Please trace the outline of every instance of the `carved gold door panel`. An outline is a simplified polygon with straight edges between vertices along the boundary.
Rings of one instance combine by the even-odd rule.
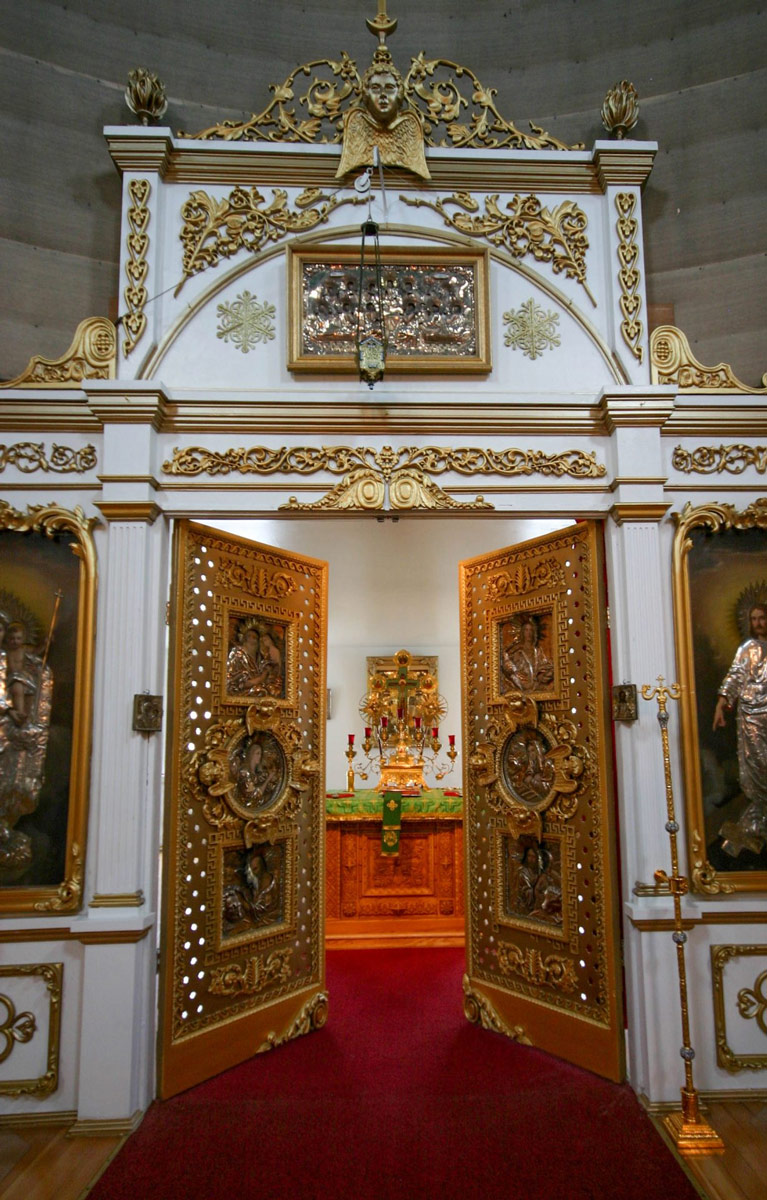
[[[466,1016],[615,1080],[623,1078],[621,992],[614,864],[613,812],[606,701],[601,531],[585,521],[547,537],[461,563],[461,595],[464,743],[466,762],[467,977],[464,982]]]
[[[327,564],[183,522],[176,534],[170,758],[165,845],[165,904],[161,981],[160,1096],[168,1097],[245,1059],[324,1023],[327,1007],[324,986],[324,732]]]

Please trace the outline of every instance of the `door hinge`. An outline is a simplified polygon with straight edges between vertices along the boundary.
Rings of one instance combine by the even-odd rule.
[[[166,626],[170,626],[171,608],[171,601],[167,600],[165,608],[165,622]]]

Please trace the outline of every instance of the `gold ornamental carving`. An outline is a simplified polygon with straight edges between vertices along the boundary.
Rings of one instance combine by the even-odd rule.
[[[436,447],[399,447],[395,452],[390,445],[379,450],[369,447],[335,446],[298,446],[273,449],[265,446],[231,448],[222,452],[193,446],[174,449],[172,458],[163,463],[162,472],[167,475],[194,477],[201,475],[252,475],[292,474],[307,475],[323,471],[346,476],[357,467],[373,468],[375,475],[388,482],[396,469],[416,467],[432,476],[452,472],[465,475],[531,476],[537,474],[558,478],[592,479],[605,477],[607,467],[597,462],[595,453],[572,449],[549,454],[539,450],[459,448]]]
[[[80,322],[68,351],[58,359],[48,359],[41,356],[33,356],[25,370],[14,379],[0,384],[0,388],[43,387],[78,388],[84,379],[114,379],[116,375],[116,331],[112,322],[102,317],[92,317]]]
[[[486,996],[472,989],[470,980],[468,975],[464,975],[462,982],[464,997],[464,1014],[469,1021],[493,1032],[498,1032],[519,1043],[525,1045],[532,1046],[533,1044],[522,1025],[511,1027],[504,1022]]]
[[[632,82],[623,80],[613,86],[606,94],[601,110],[601,118],[605,129],[619,139],[623,139],[630,130],[636,125],[639,114],[638,94]]]
[[[157,75],[140,67],[129,72],[129,82],[125,92],[126,105],[141,121],[146,126],[150,121],[159,120],[167,111],[167,99],[164,85]]]
[[[700,446],[690,451],[680,445],[674,448],[672,458],[672,469],[685,473],[716,474],[727,473],[737,475],[743,473],[748,467],[752,467],[760,474],[767,472],[767,446],[751,446],[741,443],[727,445],[713,446]]]
[[[23,474],[30,474],[39,470],[46,472],[83,474],[97,467],[97,456],[95,447],[90,444],[79,449],[53,444],[49,457],[44,443],[21,442],[10,445],[0,445],[0,474],[9,466],[15,466]]]
[[[727,1007],[725,1000],[724,971],[728,962],[743,956],[767,957],[767,945],[713,945],[711,949],[712,981],[714,1004],[715,1032],[718,1065],[732,1074],[745,1070],[757,1071],[767,1069],[767,1054],[740,1054],[733,1051],[729,1044],[726,1021]],[[741,988],[737,993],[736,1006],[739,1016],[745,1020],[755,1019],[761,1032],[767,1035],[767,971],[763,971],[756,979],[752,988]]]
[[[201,803],[204,819],[216,829],[236,831],[241,834],[248,848],[261,841],[273,841],[280,832],[288,828],[319,769],[319,762],[308,750],[300,748],[304,737],[298,726],[284,716],[273,699],[266,697],[249,706],[244,716],[213,724],[207,730],[203,749],[191,755],[186,773],[191,792]],[[259,795],[253,795],[253,779],[248,777],[247,750],[255,734],[268,735],[266,741],[272,743],[273,778],[264,777]]]
[[[440,511],[470,511],[493,509],[492,505],[479,495],[473,502],[459,502],[454,500],[422,471],[406,468],[394,472],[388,479],[368,468],[362,468],[352,472],[317,501],[301,503],[294,496],[280,509],[305,511],[318,510],[386,511],[386,497],[388,489],[389,507],[391,511],[435,510]]]
[[[498,193],[484,197],[485,214],[479,212],[479,203],[469,192],[455,192],[450,196],[432,201],[421,197],[399,197],[403,202],[413,207],[428,207],[441,216],[446,225],[462,234],[477,238],[485,238],[493,245],[502,248],[517,260],[530,256],[537,262],[550,264],[555,275],[562,274],[567,278],[573,279],[583,287],[595,307],[596,303],[586,281],[586,254],[589,244],[586,234],[588,218],[573,200],[565,200],[553,209],[545,208],[537,196],[515,194],[503,210],[498,204]],[[458,211],[450,212],[446,205],[454,205]]]
[[[275,983],[285,983],[290,977],[291,968],[290,963],[291,953],[290,949],[279,949],[267,954],[251,956],[244,967],[237,963],[229,963],[213,968],[208,989],[211,994],[226,996],[254,995]]]
[[[9,1057],[17,1043],[27,1043],[32,1039],[37,1030],[36,1018],[32,1012],[26,1011],[18,1013],[11,998],[0,992],[0,1007],[5,1009],[6,1016],[4,1020],[0,1021],[0,1064]]]
[[[503,320],[507,327],[504,339],[505,345],[514,349],[521,349],[524,355],[534,361],[547,350],[561,345],[558,328],[559,314],[550,310],[546,312],[531,298],[522,304],[518,310],[511,310],[503,314]]]
[[[487,741],[478,743],[469,758],[469,776],[472,786],[482,789],[487,804],[506,820],[509,831],[516,837],[527,834],[542,839],[542,814],[548,810],[552,816],[567,820],[574,815],[588,763],[587,750],[576,744],[576,728],[570,721],[541,718],[537,702],[517,691],[499,698],[487,726]],[[531,776],[531,763],[535,760],[535,772]]]
[[[313,1030],[322,1028],[326,1024],[328,1013],[328,995],[324,992],[318,992],[302,1008],[299,1013],[284,1032],[280,1036],[273,1031],[268,1034],[266,1039],[258,1048],[259,1053],[283,1045],[297,1037],[307,1034]]]
[[[84,870],[84,866],[79,845],[73,842],[71,849],[71,860],[70,875],[58,887],[54,895],[48,898],[35,902],[34,910],[38,912],[70,912],[79,909],[82,897]]]
[[[147,179],[132,179],[127,186],[130,202],[127,212],[129,231],[126,240],[128,255],[124,270],[128,281],[123,293],[128,310],[121,320],[127,334],[123,343],[123,351],[126,357],[132,352],[145,331],[147,320],[144,310],[148,300],[146,281],[148,273],[147,255],[149,244],[147,229],[150,218],[148,203],[151,187]]]
[[[396,29],[397,20],[388,17],[380,0],[378,16],[366,25],[380,41],[370,70],[361,77],[354,62],[344,50],[338,59],[317,59],[296,67],[281,85],[269,85],[274,97],[265,108],[245,121],[225,120],[193,134],[179,133],[179,137],[270,142],[337,143],[347,140],[349,115],[365,109],[378,126],[392,121],[387,110],[370,112],[376,99],[370,95],[372,68],[393,66],[385,37]],[[398,92],[395,115],[404,115],[417,124],[424,145],[461,148],[554,150],[583,149],[583,144],[569,146],[530,122],[530,132],[524,132],[500,114],[495,102],[496,89],[484,86],[470,69],[445,58],[429,59],[422,50],[412,61],[404,80],[395,67]],[[401,153],[394,159],[412,170],[422,162],[416,155],[413,132],[408,130],[405,149],[411,151],[404,162]],[[369,150],[370,133],[355,133],[365,140],[364,149]],[[310,80],[301,94],[302,77]]]
[[[173,294],[178,295],[187,279],[236,254],[242,249],[255,253],[268,243],[276,243],[291,234],[305,233],[326,222],[330,214],[341,205],[366,203],[366,197],[357,194],[343,197],[314,188],[305,189],[296,199],[294,209],[289,208],[287,192],[282,189],[272,189],[272,199],[269,204],[256,186],[247,189],[237,185],[225,198],[217,199],[202,190],[193,191],[180,210],[183,224],[180,236],[183,248],[183,275]]]
[[[641,343],[643,324],[639,318],[642,302],[639,291],[641,280],[639,268],[639,246],[637,242],[639,223],[634,215],[638,199],[634,192],[621,192],[616,195],[615,202],[618,215],[617,228],[619,239],[617,252],[619,263],[618,279],[621,291],[619,303],[622,319],[620,328],[624,341],[640,364],[643,360],[644,349]]]
[[[762,388],[753,388],[741,382],[734,374],[729,364],[721,363],[711,367],[704,366],[693,355],[686,335],[679,329],[670,325],[662,325],[653,330],[650,339],[651,380],[653,384],[678,386],[679,391],[706,392],[716,390],[739,392],[744,394],[767,395],[767,373],[762,376]]]
[[[552,557],[531,562],[515,564],[513,568],[498,572],[488,580],[487,589],[488,601],[492,602],[506,597],[523,595],[528,592],[548,587],[557,587],[563,583],[564,576],[561,564],[557,558]]]
[[[538,987],[546,985],[569,994],[577,990],[578,982],[572,962],[566,957],[554,954],[544,955],[535,948],[522,949],[512,943],[501,942],[498,947],[497,961],[499,970],[506,975],[516,975],[526,982]]]
[[[222,559],[217,574],[217,583],[222,587],[246,592],[259,598],[280,600],[293,593],[296,587],[295,582],[286,571],[270,571],[262,566],[246,566],[234,560]]]
[[[39,976],[45,985],[49,1002],[48,1037],[45,1074],[35,1079],[0,1081],[0,1095],[15,1097],[23,1095],[44,1098],[57,1091],[58,1081],[63,963],[44,963],[0,966],[0,978],[31,977]],[[16,1041],[27,1043],[36,1033],[36,1021],[31,1013],[20,1013],[9,1029],[8,1024],[15,1012],[15,1007],[9,997],[0,994],[0,1002],[7,1010],[7,1018],[0,1027],[0,1063],[8,1058]]]

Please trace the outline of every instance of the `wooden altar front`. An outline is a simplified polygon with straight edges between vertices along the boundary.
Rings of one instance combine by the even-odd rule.
[[[382,854],[382,795],[362,790],[348,796],[332,794],[327,797],[327,886],[326,943],[328,948],[463,945],[464,934],[462,797],[434,790],[417,797],[403,797],[399,855]]]

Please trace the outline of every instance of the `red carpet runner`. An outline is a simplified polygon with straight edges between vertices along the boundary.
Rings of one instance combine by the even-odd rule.
[[[337,951],[328,955],[329,1022],[324,1029],[250,1061],[169,1101],[153,1105],[141,1125],[92,1190],[89,1200],[230,1200],[420,1200],[496,1200],[696,1200],[697,1195],[661,1141],[628,1086],[616,1086],[537,1051],[467,1024],[462,1012],[462,950]]]

